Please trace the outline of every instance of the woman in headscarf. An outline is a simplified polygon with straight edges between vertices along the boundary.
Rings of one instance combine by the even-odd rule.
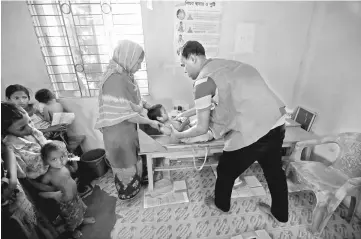
[[[132,198],[140,191],[142,170],[142,161],[138,155],[139,147],[137,128],[137,124],[147,124],[158,130],[161,125],[158,121],[154,121],[144,117],[140,113],[143,108],[148,108],[149,106],[141,97],[137,83],[133,75],[141,68],[141,64],[144,59],[144,52],[141,46],[129,40],[122,40],[117,45],[113,52],[113,56],[104,75],[100,86],[99,99],[99,116],[96,123],[95,128],[101,130],[103,137],[107,158],[109,161],[114,175],[115,185],[118,192],[118,197],[122,200],[126,200]]]

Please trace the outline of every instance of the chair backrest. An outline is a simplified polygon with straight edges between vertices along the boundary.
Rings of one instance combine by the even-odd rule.
[[[310,130],[316,117],[316,113],[310,111],[302,107],[298,107],[294,113],[292,115],[292,119],[301,124],[301,128],[307,131],[311,131]]]
[[[340,148],[340,151],[335,161],[331,166],[332,167],[341,171],[347,175],[351,178],[356,177],[361,177],[361,133],[357,133],[345,132],[347,133],[342,133],[337,136],[336,141]]]

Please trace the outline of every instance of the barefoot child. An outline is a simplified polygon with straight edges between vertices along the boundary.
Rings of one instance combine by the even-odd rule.
[[[63,218],[66,224],[66,228],[70,233],[71,231],[74,238],[79,238],[82,234],[77,228],[82,224],[90,224],[95,222],[94,217],[83,218],[86,211],[86,207],[79,195],[77,191],[77,187],[76,183],[72,178],[68,169],[65,165],[68,160],[68,158],[65,144],[59,141],[53,141],[43,146],[41,150],[42,159],[46,165],[49,165],[49,169],[42,179],[42,183],[46,184],[50,184],[55,187],[58,192],[62,195],[59,201],[60,207],[60,214]],[[46,197],[48,193],[43,191],[42,196]]]

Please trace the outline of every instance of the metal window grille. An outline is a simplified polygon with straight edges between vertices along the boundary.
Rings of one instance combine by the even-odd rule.
[[[70,1],[66,0],[54,1],[55,0],[27,1],[37,37],[39,42],[46,66],[48,74],[54,90],[58,98],[71,97],[91,97],[99,95],[99,83],[100,77],[105,70],[109,61],[115,43],[121,39],[128,39],[138,43],[144,48],[144,39],[142,23],[140,0],[84,0]],[[148,84],[146,66],[144,61],[142,67],[135,75],[142,95],[148,95]]]

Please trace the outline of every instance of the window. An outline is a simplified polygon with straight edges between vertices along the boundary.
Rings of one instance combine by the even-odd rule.
[[[91,97],[99,95],[99,81],[102,74],[106,68],[116,42],[121,39],[128,39],[138,43],[144,48],[144,40],[142,24],[140,0],[119,0],[97,1],[93,0],[69,1],[43,1],[27,1],[36,33],[41,49],[52,86],[58,98],[65,97]],[[135,75],[141,94],[148,95],[148,84],[146,66],[144,61],[142,67]]]

